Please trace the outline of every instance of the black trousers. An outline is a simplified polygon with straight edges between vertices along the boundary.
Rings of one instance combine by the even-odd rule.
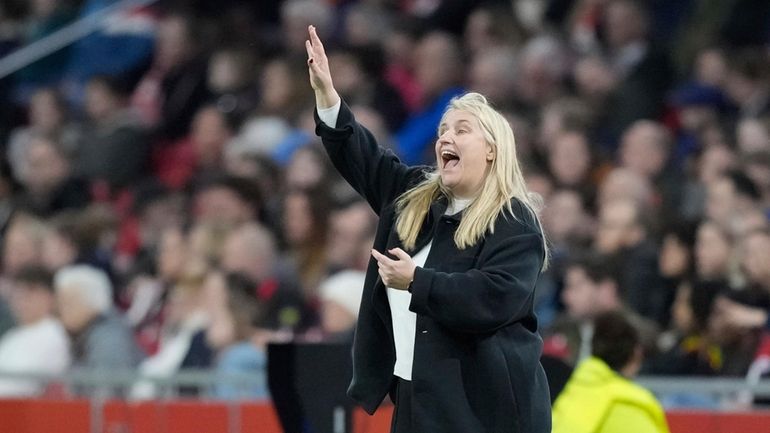
[[[391,398],[395,405],[392,420],[391,429],[391,433],[414,433],[412,427],[412,382],[403,379],[399,377],[394,377],[394,385],[391,394]]]

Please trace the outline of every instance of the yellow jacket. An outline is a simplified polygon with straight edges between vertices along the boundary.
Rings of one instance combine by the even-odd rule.
[[[562,392],[555,401],[553,409],[553,433],[669,433],[664,413],[662,408],[652,393],[628,380],[614,371],[603,361],[595,357],[590,357],[579,364]]]

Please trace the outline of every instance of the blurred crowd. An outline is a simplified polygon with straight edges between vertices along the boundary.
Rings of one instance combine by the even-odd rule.
[[[546,354],[571,366],[590,355],[594,316],[611,311],[626,311],[639,330],[646,354],[641,371],[648,374],[762,376],[770,365],[770,133],[770,3],[760,0],[560,0],[478,1],[358,0],[188,1],[160,0],[151,6],[120,11],[82,39],[0,80],[0,227],[2,234],[0,297],[0,370],[57,373],[78,369],[131,369],[163,377],[187,367],[264,374],[268,341],[351,341],[377,216],[335,173],[317,140],[304,46],[308,24],[314,24],[327,45],[335,86],[364,126],[409,164],[432,164],[437,124],[449,99],[471,89],[485,94],[510,120],[529,187],[543,196],[542,220],[551,246],[552,266],[541,278],[536,303]],[[0,58],[116,1],[112,0],[11,0],[0,3]],[[48,390],[32,382],[0,380],[0,395],[38,395]],[[209,390],[178,390],[230,399],[244,394],[225,385]],[[149,381],[120,392],[139,398],[154,397],[158,392]],[[248,397],[267,398],[265,387],[245,390]]]

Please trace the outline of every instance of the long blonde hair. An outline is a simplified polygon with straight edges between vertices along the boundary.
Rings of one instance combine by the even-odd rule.
[[[507,211],[516,219],[511,204],[511,198],[518,198],[531,213],[542,234],[542,227],[537,214],[542,205],[540,196],[527,190],[523,174],[517,159],[514,135],[508,121],[491,106],[483,95],[476,93],[468,93],[452,99],[441,120],[442,125],[449,111],[458,110],[465,111],[475,116],[481,126],[486,142],[495,148],[495,156],[479,193],[465,210],[459,226],[454,235],[454,241],[458,248],[464,249],[477,243],[487,231],[493,234],[495,222],[500,214]],[[396,202],[397,213],[396,230],[403,245],[408,249],[414,248],[420,229],[432,203],[442,196],[452,199],[452,193],[443,185],[438,169],[428,173],[423,181],[401,195]],[[546,253],[543,264],[543,270],[547,267],[548,258],[546,238],[543,233],[543,248]]]

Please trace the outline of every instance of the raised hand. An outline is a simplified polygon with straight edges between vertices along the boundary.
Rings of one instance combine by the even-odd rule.
[[[384,284],[388,287],[401,290],[407,290],[414,277],[416,265],[411,257],[400,248],[395,248],[387,251],[398,259],[394,260],[379,252],[373,249],[372,256],[378,261],[378,272]]]
[[[305,43],[308,56],[308,63],[310,83],[315,92],[317,108],[327,108],[336,104],[339,100],[339,96],[334,88],[330,71],[328,60],[322,43],[317,34],[315,26],[308,26],[309,38]]]

